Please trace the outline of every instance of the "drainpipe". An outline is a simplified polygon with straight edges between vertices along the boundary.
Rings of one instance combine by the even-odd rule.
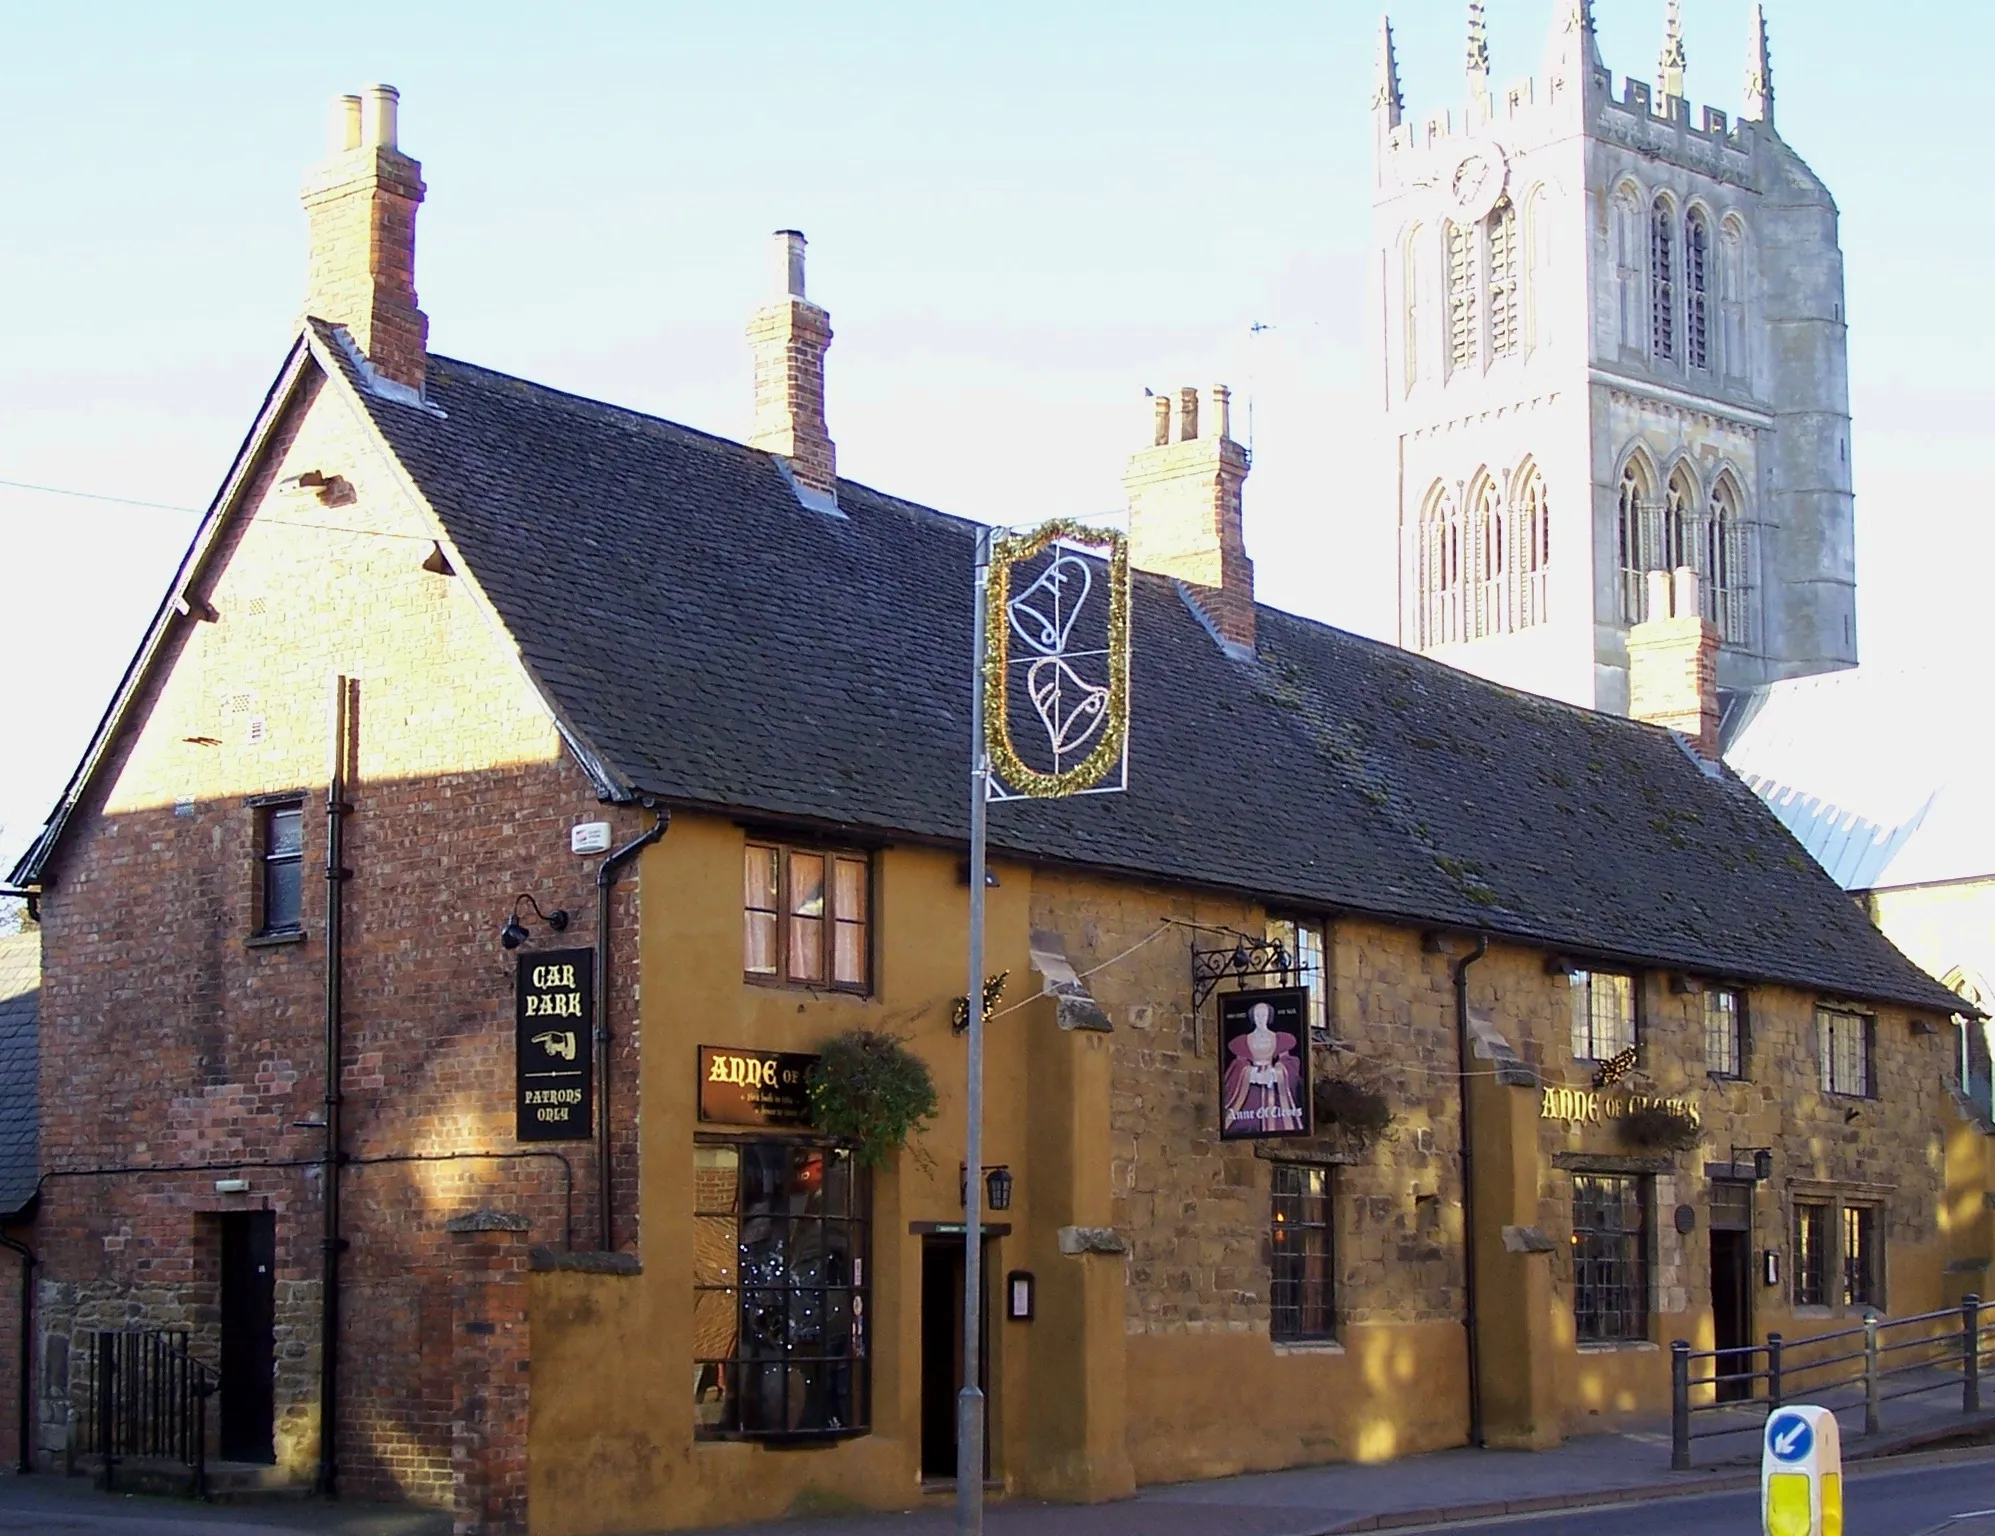
[[[597,870],[597,905],[595,943],[595,1036],[598,1065],[598,1130],[599,1236],[601,1252],[613,1252],[611,1073],[609,1006],[611,987],[611,889],[623,865],[648,846],[662,838],[670,824],[671,813],[647,799],[642,802],[657,817],[652,826],[606,856]]]
[[[17,1474],[26,1475],[32,1471],[30,1414],[32,1406],[31,1379],[32,1350],[33,1276],[38,1260],[26,1244],[0,1232],[0,1246],[19,1254],[22,1263],[21,1328],[19,1374],[19,1428]]]
[[[1486,955],[1489,943],[1487,935],[1478,935],[1475,949],[1452,964],[1460,1071],[1460,1154],[1463,1191],[1464,1259],[1464,1302],[1466,1335],[1469,1423],[1468,1444],[1479,1449],[1485,1445],[1480,1379],[1479,1342],[1470,1094],[1471,1050],[1469,1024],[1467,970]]]
[[[346,753],[349,730],[349,681],[344,675],[335,678],[330,718],[326,819],[326,948],[324,994],[325,1016],[324,1062],[325,1082],[322,1169],[323,1206],[320,1407],[320,1448],[317,1482],[318,1493],[329,1498],[337,1496],[337,1387],[340,1328],[339,1294],[341,1250],[345,1247],[340,1219],[342,1028],[343,886],[352,873],[343,866],[344,821],[351,808],[344,802]]]

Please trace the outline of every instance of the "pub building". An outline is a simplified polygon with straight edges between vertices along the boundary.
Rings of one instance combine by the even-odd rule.
[[[1475,1444],[1533,1448],[1666,1409],[1670,1339],[1725,1345],[1939,1306],[1980,1283],[1986,1228],[1948,1225],[1986,1181],[1950,1084],[1952,997],[1895,951],[1711,753],[1710,628],[1679,624],[1638,655],[1692,701],[1686,717],[1631,722],[1532,697],[1255,601],[1226,390],[1158,396],[1156,433],[1129,457],[1128,752],[1101,793],[990,804],[984,1157],[963,1167],[970,677],[976,526],[838,477],[823,396],[829,317],[805,293],[802,235],[778,235],[778,289],[753,318],[754,430],[744,444],[429,353],[412,280],[420,169],[398,146],[392,89],[339,103],[332,157],[311,174],[308,314],[76,778],[12,878],[35,895],[44,948],[34,1454],[89,1456],[99,1338],[165,1329],[214,1377],[213,1454],[270,1481],[455,1503],[461,1529],[571,1533],[694,1526],[851,1504],[894,1510],[949,1496],[968,1179],[983,1189],[990,1475],[1010,1495],[1097,1502],[1158,1482]],[[863,1028],[926,1065],[940,1110],[875,1166],[816,1126],[810,1083],[831,1042]],[[1016,572],[1013,593],[1066,593],[1045,632],[1074,690],[1015,693],[1019,755],[1096,687],[1078,643],[1113,572],[1060,544]]]

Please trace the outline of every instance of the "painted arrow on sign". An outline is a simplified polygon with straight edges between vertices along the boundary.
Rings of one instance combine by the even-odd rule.
[[[1775,1417],[1767,1426],[1766,1435],[1769,1451],[1777,1460],[1788,1463],[1798,1462],[1806,1458],[1812,1448],[1813,1432],[1807,1420],[1797,1415],[1788,1414]]]

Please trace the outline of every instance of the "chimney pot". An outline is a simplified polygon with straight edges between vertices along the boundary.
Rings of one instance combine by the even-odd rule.
[[[376,84],[366,88],[363,94],[363,128],[361,141],[364,145],[392,149],[398,148],[398,110],[399,92],[392,85]]]
[[[1673,612],[1676,617],[1687,618],[1700,616],[1700,609],[1697,572],[1692,566],[1678,566],[1673,573]]]
[[[1212,403],[1212,436],[1221,439],[1230,439],[1230,389],[1224,384],[1213,384],[1210,391]]]
[[[1179,391],[1179,440],[1188,442],[1199,438],[1199,421],[1198,396],[1195,387],[1185,386]]]
[[[1674,611],[1672,601],[1672,581],[1669,571],[1657,569],[1646,572],[1647,598],[1645,619],[1650,622],[1670,618]]]
[[[336,98],[333,105],[330,147],[335,155],[360,147],[362,135],[362,102],[359,95],[348,94]]]
[[[806,238],[800,230],[784,229],[774,233],[774,251],[779,295],[803,300],[806,296],[805,275],[805,260]]]
[[[1153,397],[1154,446],[1164,446],[1170,441],[1171,421],[1171,402],[1168,395],[1160,394]]]

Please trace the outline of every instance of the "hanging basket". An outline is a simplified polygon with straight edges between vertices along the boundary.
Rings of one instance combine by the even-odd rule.
[[[1340,1131],[1357,1140],[1368,1143],[1383,1134],[1391,1125],[1394,1118],[1389,1102],[1383,1093],[1347,1078],[1326,1076],[1315,1083],[1313,1093],[1313,1104],[1318,1129]]]
[[[811,1069],[807,1085],[815,1128],[852,1148],[857,1161],[868,1168],[882,1165],[937,1114],[938,1096],[928,1067],[895,1036],[859,1028],[837,1036],[822,1046],[819,1062]],[[919,1146],[913,1149],[917,1162],[927,1162]]]
[[[1699,1122],[1686,1114],[1661,1106],[1647,1106],[1629,1111],[1618,1123],[1622,1139],[1633,1146],[1656,1150],[1685,1151],[1696,1147],[1702,1138]]]

